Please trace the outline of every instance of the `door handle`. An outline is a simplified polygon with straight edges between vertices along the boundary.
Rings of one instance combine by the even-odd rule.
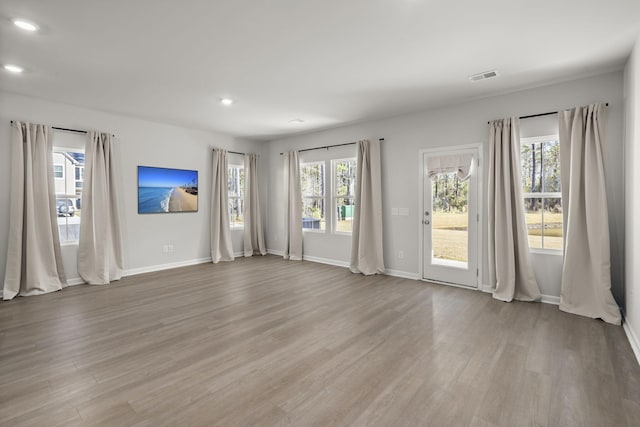
[[[430,223],[430,221],[428,220],[424,220],[421,222],[425,225],[431,224]]]

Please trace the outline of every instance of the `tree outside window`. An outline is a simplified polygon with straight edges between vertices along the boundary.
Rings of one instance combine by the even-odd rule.
[[[315,162],[313,163],[305,163],[301,165],[300,175],[301,179],[302,207],[302,223],[303,229],[310,230],[326,231],[325,194],[325,166],[324,162]]]
[[[236,165],[229,165],[228,170],[228,205],[230,226],[233,228],[242,228],[244,225],[244,196],[245,180],[244,167]]]
[[[524,201],[529,247],[535,249],[563,250],[563,225],[559,141],[557,135],[543,137],[525,138],[521,140],[522,189]]]
[[[352,232],[352,227],[354,211],[355,199],[356,169],[356,159],[342,159],[333,161],[334,167],[334,181],[335,183],[334,202],[336,218],[335,225],[335,231],[348,233]]]

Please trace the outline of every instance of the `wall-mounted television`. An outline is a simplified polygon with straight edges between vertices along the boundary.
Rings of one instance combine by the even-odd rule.
[[[198,171],[144,166],[138,166],[138,214],[182,212],[198,212]]]

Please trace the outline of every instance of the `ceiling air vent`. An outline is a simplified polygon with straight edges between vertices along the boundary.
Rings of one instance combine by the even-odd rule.
[[[492,71],[488,71],[476,74],[469,76],[469,78],[471,82],[475,82],[487,79],[493,78],[497,76],[497,71],[493,70]]]

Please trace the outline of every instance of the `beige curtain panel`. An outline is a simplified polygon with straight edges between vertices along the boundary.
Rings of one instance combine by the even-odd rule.
[[[539,301],[541,296],[531,263],[521,186],[519,123],[517,117],[490,122],[490,143],[488,193],[489,221],[488,225],[489,247],[488,255],[489,261],[489,283],[495,287],[493,298],[508,302],[514,299],[524,301]]]
[[[26,296],[46,293],[60,290],[66,283],[61,257],[57,219],[53,167],[53,146],[49,126],[17,122],[11,124],[11,169],[8,249],[3,294],[3,300],[9,300],[18,295]]]
[[[298,151],[290,151],[284,154],[285,188],[285,236],[283,252],[283,258],[293,260],[302,260],[303,253],[302,230],[302,200],[300,179]]]
[[[251,256],[255,253],[262,255],[266,255],[266,249],[264,239],[264,235],[260,205],[260,201],[259,180],[257,162],[258,156],[255,154],[246,154],[244,157],[244,174],[245,178],[244,207],[244,256],[247,257]]]
[[[593,318],[600,318],[608,323],[621,324],[621,314],[611,292],[610,249],[606,191],[602,152],[605,116],[602,103],[559,112],[559,128],[562,180],[563,216],[565,227],[564,258],[561,289],[560,310]]]
[[[78,253],[78,273],[87,284],[102,285],[121,278],[123,269],[123,253],[120,222],[119,197],[116,181],[117,174],[113,149],[112,135],[105,133],[89,132],[85,153],[84,182],[82,200],[82,216],[80,226]]]
[[[210,235],[211,253],[212,262],[217,263],[221,261],[233,261],[234,257],[231,240],[228,207],[228,163],[226,150],[214,149],[212,157],[211,217]]]
[[[350,265],[350,270],[355,273],[361,273],[365,275],[384,274],[382,213],[381,166],[380,141],[358,141],[356,192],[356,197],[354,211]]]
[[[446,173],[456,173],[459,179],[464,180],[468,179],[470,175],[473,158],[473,154],[460,154],[458,155],[449,155],[429,157],[427,159],[427,163],[428,177],[433,178],[439,174]]]

